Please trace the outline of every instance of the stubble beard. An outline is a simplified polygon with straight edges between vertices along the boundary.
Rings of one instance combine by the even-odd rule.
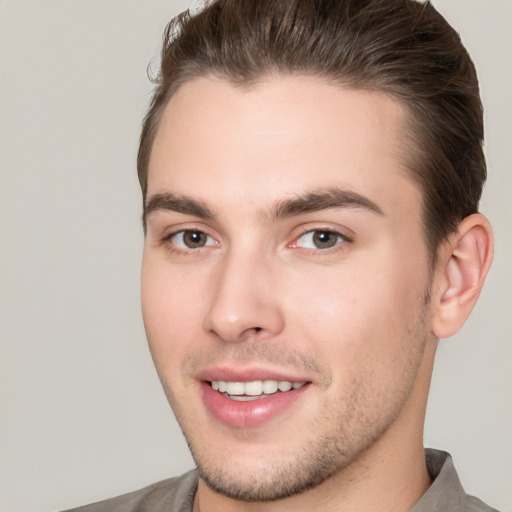
[[[328,417],[330,426],[335,421],[338,428],[330,432],[317,433],[321,431],[315,427],[311,428],[311,437],[290,456],[270,455],[265,467],[237,468],[236,460],[229,461],[229,469],[204,455],[191,439],[186,439],[196,464],[199,478],[213,491],[229,498],[245,502],[268,502],[280,500],[303,493],[320,485],[333,477],[337,477],[340,490],[344,482],[350,482],[350,466],[359,460],[367,450],[377,442],[394,422],[400,413],[401,408],[394,409],[387,417],[380,417],[378,422],[373,422],[373,417],[358,413],[358,405],[351,402],[338,417]],[[342,475],[348,468],[347,479]],[[361,395],[360,400],[366,399]]]
[[[232,499],[247,502],[268,502],[280,500],[302,493],[321,484],[343,468],[343,461],[347,459],[347,454],[340,450],[340,442],[336,437],[324,437],[316,438],[316,446],[310,446],[301,454],[296,456],[294,461],[284,462],[280,460],[270,461],[266,470],[252,471],[249,478],[241,478],[220,468],[212,468],[206,463],[202,463],[201,457],[197,455],[189,444],[192,455],[196,463],[199,478],[205,482],[207,486],[215,492]]]
[[[411,350],[403,369],[403,378],[388,395],[382,395],[379,390],[365,385],[364,377],[353,383],[354,392],[334,418],[327,407],[323,418],[319,419],[311,430],[311,436],[292,457],[274,458],[270,456],[264,468],[236,469],[236,460],[230,462],[230,470],[203,454],[181,420],[178,408],[174,407],[171,392],[167,394],[196,464],[199,478],[214,492],[232,499],[247,502],[268,502],[280,500],[303,493],[342,473],[353,464],[382,437],[398,418],[411,393],[428,337],[425,329],[426,315],[430,298],[427,292],[423,298],[423,307],[415,325],[409,330]],[[383,398],[369,414],[365,405],[376,401],[370,394],[381,394]],[[324,424],[337,426],[326,432]]]

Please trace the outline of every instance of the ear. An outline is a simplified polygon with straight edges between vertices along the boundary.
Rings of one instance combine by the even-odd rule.
[[[447,338],[458,332],[465,322],[476,303],[493,258],[493,242],[492,229],[488,220],[480,214],[474,214],[467,217],[460,223],[458,231],[449,237],[448,241],[440,247],[437,269],[436,267],[432,309],[431,325],[432,333],[438,338]]]

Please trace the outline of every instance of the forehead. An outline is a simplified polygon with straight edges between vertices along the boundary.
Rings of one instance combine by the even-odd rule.
[[[383,93],[343,88],[314,77],[285,76],[263,80],[249,87],[239,87],[221,79],[203,78],[186,83],[172,97],[165,109],[155,139],[149,165],[148,195],[169,191],[194,195],[209,200],[214,190],[235,205],[237,200],[261,205],[264,201],[325,186],[338,186],[375,197],[386,196],[389,202],[400,198],[400,187],[405,187],[417,194],[416,187],[401,164],[400,154],[406,117],[405,109],[395,100]]]

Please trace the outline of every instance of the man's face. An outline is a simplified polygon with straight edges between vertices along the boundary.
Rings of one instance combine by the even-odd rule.
[[[229,496],[247,500],[269,500],[300,492],[386,449],[408,431],[420,432],[431,360],[425,354],[425,345],[433,343],[428,326],[429,265],[421,224],[421,194],[400,163],[400,146],[405,115],[399,104],[383,94],[344,89],[315,78],[284,77],[263,81],[248,89],[215,79],[200,79],[181,86],[166,108],[154,144],[149,169],[147,230],[142,271],[143,314],[150,347],[162,383],[200,469],[200,475],[212,488]]]

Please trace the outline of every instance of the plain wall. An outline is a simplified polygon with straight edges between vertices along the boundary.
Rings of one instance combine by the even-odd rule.
[[[0,0],[0,213],[1,217],[0,510],[7,512],[50,512],[127,492],[191,468],[193,463],[159,384],[148,353],[139,308],[139,266],[143,239],[140,224],[141,199],[136,176],[135,161],[140,125],[151,91],[145,68],[158,55],[164,24],[189,2],[174,0]],[[479,69],[486,114],[489,178],[481,209],[495,225],[496,259],[476,310],[461,334],[440,343],[428,413],[425,444],[451,451],[466,489],[505,512],[512,512],[512,263],[511,164],[512,1],[508,0],[436,0],[435,5],[460,32]]]

